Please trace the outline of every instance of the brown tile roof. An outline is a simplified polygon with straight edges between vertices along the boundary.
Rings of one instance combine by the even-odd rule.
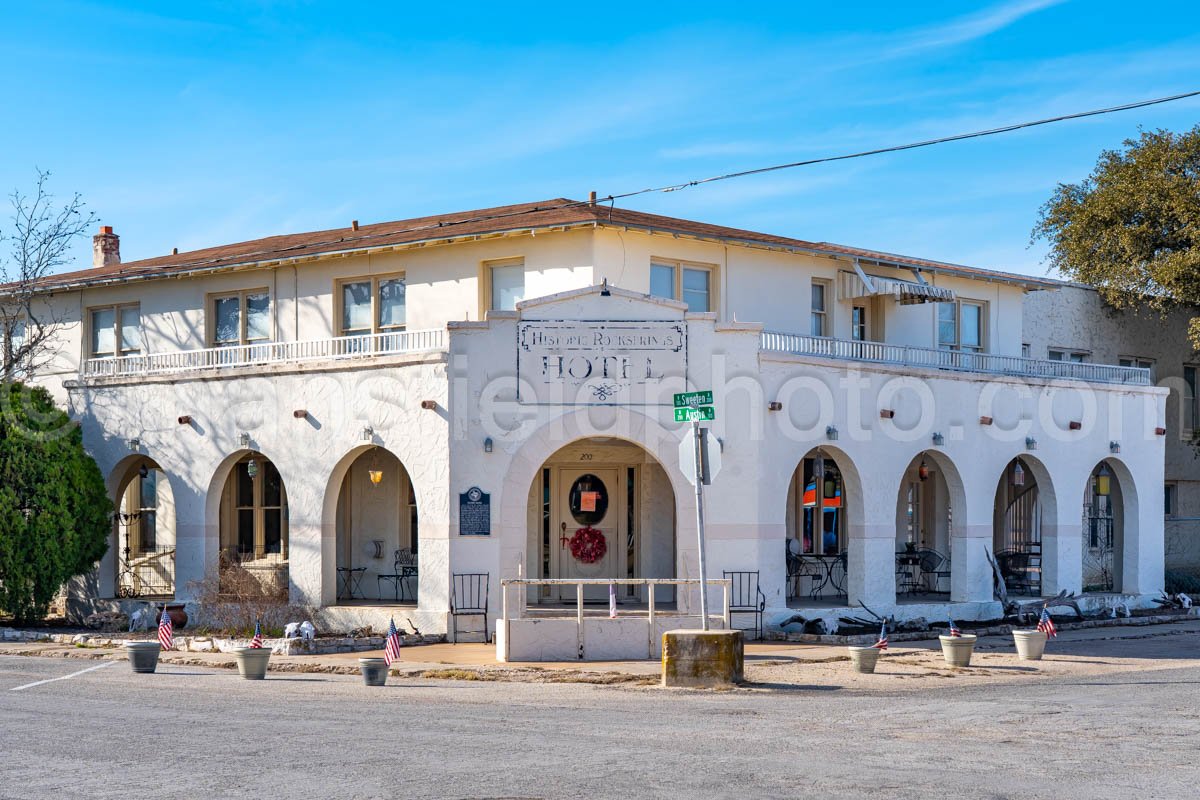
[[[593,224],[647,229],[700,237],[839,255],[989,279],[1009,280],[1032,285],[1055,285],[1053,281],[828,244],[808,241],[612,207],[560,198],[550,200],[359,226],[358,231],[347,228],[282,235],[55,275],[47,278],[42,286],[49,291],[118,281],[144,279],[307,258],[327,254],[522,230]]]

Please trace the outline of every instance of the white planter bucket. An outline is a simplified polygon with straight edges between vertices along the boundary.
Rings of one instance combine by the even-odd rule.
[[[242,647],[234,650],[239,673],[246,680],[263,680],[266,674],[271,653],[270,648],[258,648]]]
[[[882,651],[878,648],[867,646],[850,646],[849,649],[852,668],[857,672],[867,674],[874,673],[880,655]]]
[[[1021,660],[1041,660],[1043,655],[1047,639],[1047,633],[1033,629],[1019,630],[1015,628],[1012,632],[1018,655]]]
[[[965,634],[958,637],[943,635],[939,636],[944,658],[947,664],[954,667],[969,667],[977,636],[970,634]]]

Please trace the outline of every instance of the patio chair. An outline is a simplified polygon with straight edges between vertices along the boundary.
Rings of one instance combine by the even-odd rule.
[[[1031,595],[1041,593],[1041,554],[1009,549],[996,553],[996,562],[1004,579],[1006,587],[1010,593]]]
[[[405,581],[418,577],[417,556],[409,549],[396,549],[394,559],[394,572],[390,574],[381,574],[377,576],[377,592],[380,598],[384,598],[381,587],[383,581],[390,581],[393,585],[395,601],[399,602],[405,599]],[[417,596],[413,591],[413,600]]]
[[[941,587],[941,581],[944,577],[948,582],[951,578],[950,560],[934,550],[926,548],[921,548],[916,551],[922,582],[926,589],[932,593],[943,593]]]
[[[457,644],[458,628],[457,617],[470,616],[480,616],[484,619],[483,633],[485,644],[488,640],[488,605],[489,573],[452,573],[451,613],[453,624],[453,642]]]
[[[755,634],[754,639],[762,639],[762,618],[766,603],[766,599],[759,586],[759,571],[736,572],[724,571],[723,578],[731,581],[729,600],[729,609],[732,628],[732,618],[734,614],[753,614],[754,623],[753,628],[743,630],[753,630]]]
[[[786,563],[788,586],[788,599],[800,598],[804,593],[802,587],[802,580],[806,578],[810,579],[810,593],[817,589],[828,573],[820,563],[802,554],[799,541],[795,539],[788,539],[786,543]]]

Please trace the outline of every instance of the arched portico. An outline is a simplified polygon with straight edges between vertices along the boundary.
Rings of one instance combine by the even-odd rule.
[[[804,605],[815,602],[848,602],[852,581],[862,582],[860,563],[850,566],[851,538],[861,531],[863,520],[862,482],[857,469],[847,454],[837,447],[821,446],[811,450],[800,459],[788,485],[786,495],[784,554],[787,566],[787,599],[790,605]]]
[[[1127,583],[1135,586],[1135,581],[1126,581],[1125,566],[1127,554],[1136,558],[1136,533],[1138,529],[1138,501],[1135,481],[1127,466],[1116,458],[1105,458],[1090,471],[1084,488],[1082,524],[1082,587],[1084,592],[1117,592],[1136,589],[1127,589]],[[1132,540],[1132,553],[1128,553],[1130,543],[1126,540]]]
[[[206,564],[205,580],[219,579],[221,592],[231,588],[234,581],[253,581],[268,593],[286,596],[288,592],[288,571],[290,542],[287,491],[284,479],[274,461],[258,450],[242,449],[224,459],[213,474],[206,498],[206,531],[215,533],[217,539],[216,564]]]
[[[175,596],[176,516],[174,496],[169,478],[156,460],[142,453],[134,453],[122,459],[110,472],[105,484],[114,506],[112,531],[106,552],[99,565],[98,578],[99,597],[171,598]]]
[[[1005,580],[1009,594],[1042,595],[1048,567],[1057,555],[1058,515],[1058,501],[1050,472],[1040,460],[1026,452],[1007,463],[997,483],[993,513],[993,532],[991,552]]]
[[[957,467],[943,451],[927,450],[914,455],[902,474],[897,495],[895,548],[896,556],[895,579],[898,599],[926,600],[949,595],[950,600],[979,600],[965,576],[954,568],[956,561],[962,563],[967,555],[967,500],[963,480]]]

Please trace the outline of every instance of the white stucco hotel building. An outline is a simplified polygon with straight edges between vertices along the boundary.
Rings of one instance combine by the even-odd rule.
[[[971,619],[998,616],[987,553],[1001,553],[1007,575],[1031,593],[1119,593],[1141,602],[1163,584],[1164,389],[1151,386],[1146,368],[1023,358],[1023,297],[1058,285],[1050,281],[563,200],[269,238],[122,264],[112,230],[97,235],[95,268],[54,277],[45,300],[68,318],[56,367],[38,376],[71,409],[119,507],[110,549],[78,602],[152,593],[192,600],[195,583],[233,563],[275,584],[331,627],[408,618],[428,632],[449,630],[456,574],[487,574],[491,632],[501,611],[501,579],[698,577],[695,494],[680,466],[679,444],[690,428],[673,420],[672,394],[689,389],[713,389],[721,468],[705,491],[708,574],[756,572],[768,627],[793,614],[831,618],[861,602],[880,613]],[[511,639],[552,641],[555,608],[574,622],[574,585],[520,587],[507,598],[529,624]],[[617,587],[621,624],[655,602],[659,614],[696,614],[695,590],[630,583]],[[604,546],[577,558],[576,532],[598,529]],[[588,587],[585,599],[608,605],[605,587]]]

